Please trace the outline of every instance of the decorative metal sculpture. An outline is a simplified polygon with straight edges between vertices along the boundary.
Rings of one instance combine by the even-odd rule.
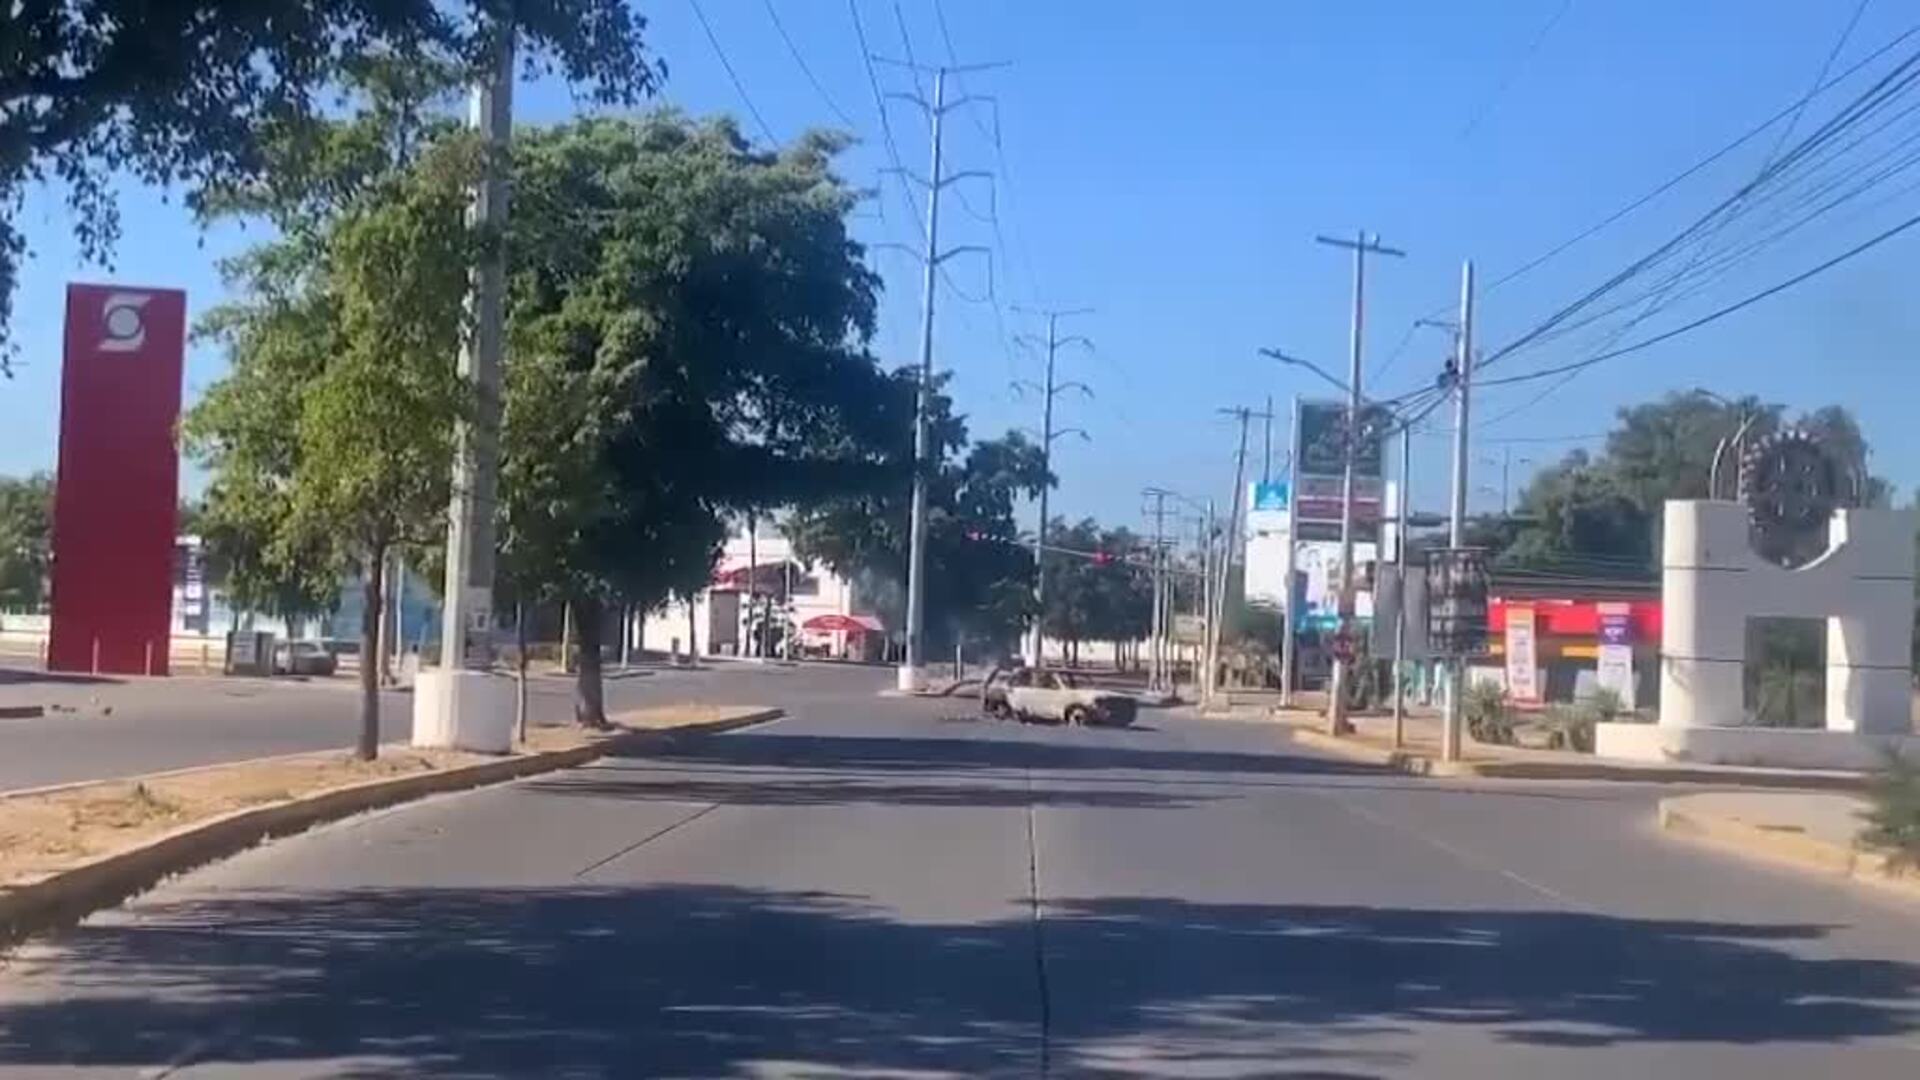
[[[1847,468],[1831,454],[1818,437],[1802,428],[1785,429],[1756,441],[1747,449],[1740,471],[1740,495],[1750,512],[1750,542],[1757,553],[1769,561],[1789,569],[1804,566],[1829,550],[1829,526],[1834,510],[1857,503],[1857,484]]]

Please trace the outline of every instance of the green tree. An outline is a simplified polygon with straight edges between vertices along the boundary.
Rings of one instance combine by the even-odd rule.
[[[459,0],[449,3],[382,3],[362,0],[111,0],[20,0],[0,9],[0,361],[10,355],[6,330],[25,238],[15,225],[25,192],[49,180],[63,184],[81,249],[96,260],[109,256],[120,229],[110,178],[124,172],[156,186],[184,185],[192,202],[208,188],[268,176],[281,166],[262,134],[312,122],[338,105],[334,94],[365,56],[388,55],[470,76],[484,69],[500,26],[485,16],[510,9],[531,66],[555,66],[603,103],[631,103],[653,89],[659,75],[642,50],[643,19],[623,0]]]
[[[1070,663],[1078,664],[1078,644],[1083,641],[1105,641],[1113,644],[1118,664],[1123,644],[1144,638],[1151,620],[1151,580],[1144,567],[1134,561],[1146,547],[1143,540],[1125,528],[1105,529],[1090,517],[1070,525],[1058,519],[1050,529],[1050,545],[1064,550],[1049,553],[1048,588],[1042,626],[1049,636],[1066,643]]]
[[[529,594],[571,603],[580,635],[575,717],[585,725],[605,724],[600,668],[603,613],[615,603],[648,608],[705,586],[730,515],[859,492],[881,477],[880,456],[891,447],[894,388],[864,349],[873,327],[878,282],[846,224],[861,195],[832,172],[845,137],[812,132],[775,151],[753,149],[729,120],[695,121],[671,111],[634,119],[590,119],[531,131],[516,139],[503,464],[503,535],[508,567]]]
[[[0,477],[0,607],[34,610],[42,606],[46,598],[46,581],[51,559],[51,526],[53,487],[51,478],[46,473],[36,473],[24,478]]]
[[[1003,651],[1012,648],[1031,614],[1032,562],[1030,548],[1021,540],[1014,508],[1019,500],[1037,495],[1041,484],[1049,481],[1038,445],[1016,433],[969,445],[965,423],[950,412],[950,398],[937,390],[930,399],[929,428],[935,456],[929,471],[925,601],[925,624],[929,654],[939,654],[961,637],[974,646]],[[890,628],[903,629],[912,466],[912,420],[915,375],[905,370],[890,380],[888,400],[879,412],[887,445],[878,478],[852,493],[797,506],[785,526],[799,556],[849,578]]]
[[[230,571],[230,587],[240,603],[288,613],[320,603],[345,575],[358,574],[364,583],[359,756],[372,758],[378,745],[378,665],[374,660],[383,602],[380,568],[395,547],[435,544],[443,537],[453,424],[468,395],[453,367],[470,267],[478,241],[465,223],[465,189],[477,172],[479,157],[470,139],[418,137],[432,128],[391,122],[414,109],[392,81],[370,84],[372,106],[339,123],[307,128],[275,146],[275,184],[224,189],[215,203],[224,213],[268,215],[283,235],[232,261],[225,269],[240,298],[208,314],[201,331],[227,345],[233,366],[186,418],[190,446],[212,472],[205,511],[210,541]]]
[[[1656,401],[1621,409],[1603,450],[1595,456],[1579,450],[1534,475],[1520,499],[1516,520],[1495,539],[1501,561],[1509,565],[1542,567],[1551,565],[1597,575],[1649,571],[1657,554],[1658,534],[1666,500],[1706,498],[1716,447],[1736,433],[1744,418],[1752,417],[1745,439],[1748,446],[1790,423],[1784,407],[1749,397],[1731,403],[1698,390],[1672,393]],[[1859,479],[1864,503],[1884,506],[1890,496],[1888,482],[1869,473],[1867,443],[1852,415],[1841,406],[1828,406],[1798,416],[1790,422],[1814,432]],[[1738,463],[1730,447],[1721,462],[1723,492],[1737,473]]]

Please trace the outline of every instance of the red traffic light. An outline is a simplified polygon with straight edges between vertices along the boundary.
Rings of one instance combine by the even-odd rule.
[[[1113,556],[1110,552],[1102,551],[1094,551],[1091,557],[1094,563],[1100,565],[1105,565],[1113,562]]]

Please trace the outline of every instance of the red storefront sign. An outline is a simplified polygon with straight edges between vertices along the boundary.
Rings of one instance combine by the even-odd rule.
[[[61,395],[61,420],[52,540],[50,670],[166,674],[168,665],[178,486],[177,427],[181,403],[186,309],[183,291],[74,284],[68,288]]]
[[[1619,605],[1605,602],[1564,599],[1530,599],[1515,602],[1495,597],[1489,604],[1489,626],[1505,627],[1505,608],[1510,602],[1534,608],[1538,635],[1599,639],[1602,629],[1601,607],[1604,602],[1609,609],[1625,605],[1631,640],[1641,642],[1658,642],[1661,638],[1661,605],[1659,601],[1633,601]],[[1609,610],[1609,619],[1617,619],[1618,615]]]

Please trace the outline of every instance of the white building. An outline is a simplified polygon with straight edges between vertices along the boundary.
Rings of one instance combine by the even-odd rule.
[[[792,556],[792,545],[772,520],[765,520],[751,538],[743,526],[728,538],[709,587],[693,598],[691,616],[686,603],[677,600],[648,615],[641,630],[642,647],[681,654],[691,651],[698,655],[749,656],[766,654],[877,660],[883,658],[888,639],[887,628],[858,595],[852,582],[821,567],[807,567]],[[791,652],[785,642],[792,630]]]

